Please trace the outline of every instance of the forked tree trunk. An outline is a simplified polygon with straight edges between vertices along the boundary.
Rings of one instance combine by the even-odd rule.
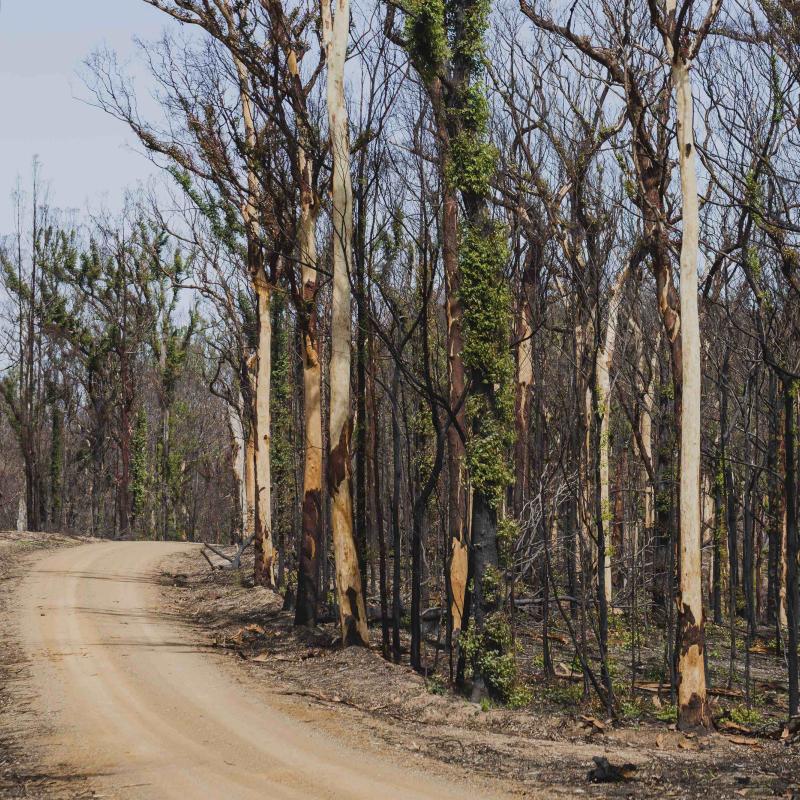
[[[311,138],[307,123],[305,99],[295,46],[288,33],[288,26],[281,3],[264,3],[272,21],[273,31],[286,55],[286,66],[291,80],[296,88],[295,103],[301,106],[296,111],[297,137],[295,155],[299,186],[300,205],[297,235],[301,275],[300,295],[295,298],[301,341],[303,376],[304,463],[303,468],[303,495],[299,547],[297,599],[295,610],[295,625],[316,626],[320,592],[319,581],[320,552],[323,545],[322,458],[323,441],[322,422],[322,365],[319,341],[317,299],[318,285],[316,231],[319,203],[314,187],[313,166],[308,154],[308,145]]]
[[[680,472],[680,533],[679,594],[678,723],[681,728],[710,727],[712,723],[706,693],[701,562],[700,467],[701,408],[701,360],[697,286],[697,265],[699,245],[699,211],[693,130],[693,101],[689,62],[681,49],[672,54],[672,72],[676,98],[677,130],[683,213],[683,234],[680,263],[680,305],[683,385],[681,423]],[[667,0],[667,13],[674,16],[676,0]]]
[[[341,630],[344,645],[369,645],[366,613],[353,526],[350,444],[352,425],[350,404],[351,312],[350,270],[352,259],[353,203],[349,158],[348,118],[344,86],[344,71],[350,20],[349,0],[338,0],[335,17],[332,13],[330,0],[322,0],[321,5],[324,43],[327,61],[327,96],[330,143],[332,154],[332,198],[333,260],[330,383],[330,449],[328,467],[328,486],[332,499],[332,532],[336,571],[336,581]]]
[[[261,228],[258,212],[258,202],[261,194],[256,167],[257,137],[250,91],[250,75],[242,62],[233,51],[232,56],[237,73],[246,147],[247,175],[247,195],[242,211],[248,249],[248,269],[257,300],[258,338],[253,424],[255,428],[255,493],[254,584],[275,587],[276,556],[272,535],[271,502],[271,465],[270,458],[271,424],[270,410],[272,345],[271,289],[265,272],[260,240]],[[231,31],[235,29],[230,3],[226,0],[220,7]]]

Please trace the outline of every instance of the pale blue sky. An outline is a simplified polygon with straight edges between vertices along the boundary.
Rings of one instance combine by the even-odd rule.
[[[11,231],[13,218],[10,195],[19,174],[27,185],[33,155],[39,155],[43,177],[49,182],[51,203],[59,208],[84,210],[88,205],[95,210],[102,205],[118,209],[125,187],[134,187],[157,171],[140,152],[135,140],[124,125],[82,101],[90,97],[79,76],[83,60],[100,45],[116,50],[123,61],[135,55],[134,35],[146,40],[157,38],[170,20],[140,0],[0,0],[0,235]],[[149,88],[143,75],[139,78],[137,91]]]

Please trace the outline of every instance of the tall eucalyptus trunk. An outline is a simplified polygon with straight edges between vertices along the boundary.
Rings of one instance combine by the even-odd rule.
[[[671,57],[676,107],[677,141],[681,182],[683,228],[680,261],[680,311],[682,346],[682,402],[681,406],[679,584],[678,724],[681,728],[708,727],[712,724],[707,700],[704,655],[704,625],[702,600],[700,478],[701,449],[701,349],[697,289],[697,265],[699,249],[699,205],[693,124],[693,92],[691,80],[691,54],[685,45],[667,36],[666,41]],[[676,9],[674,0],[667,0],[667,14],[674,20]]]
[[[333,15],[330,0],[321,0],[323,36],[327,65],[327,99],[330,142],[332,157],[332,240],[333,267],[331,315],[330,405],[330,445],[328,465],[328,486],[332,501],[332,531],[336,572],[336,585],[342,638],[345,645],[370,645],[359,562],[354,534],[351,477],[351,436],[352,430],[350,376],[351,354],[351,299],[350,276],[352,263],[353,197],[350,170],[350,150],[344,78],[350,19],[349,0],[339,0]]]
[[[255,496],[254,581],[256,585],[275,586],[276,557],[272,535],[270,442],[271,438],[271,421],[270,414],[272,331],[271,298],[272,288],[267,279],[261,247],[261,227],[258,210],[260,191],[256,166],[257,133],[253,116],[250,89],[250,77],[244,64],[234,55],[234,60],[239,81],[240,98],[247,156],[247,198],[242,210],[247,241],[248,268],[256,300],[258,334],[253,408],[255,484]]]
[[[255,402],[255,459],[256,505],[254,550],[255,554],[254,583],[275,588],[276,555],[273,544],[271,504],[271,412],[270,405],[272,358],[272,333],[271,288],[260,271],[255,278],[254,283],[257,299],[258,342]]]

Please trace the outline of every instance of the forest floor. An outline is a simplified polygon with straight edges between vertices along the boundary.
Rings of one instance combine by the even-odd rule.
[[[381,742],[413,764],[420,757],[488,777],[502,776],[507,788],[524,797],[677,798],[800,797],[800,736],[781,738],[786,718],[785,672],[782,661],[770,653],[769,640],[751,642],[751,706],[736,680],[727,683],[729,631],[709,625],[709,667],[715,686],[711,704],[718,731],[705,737],[677,732],[667,687],[659,695],[657,675],[664,662],[663,645],[653,625],[640,636],[638,688],[632,690],[625,672],[630,661],[630,633],[623,630],[620,619],[612,620],[611,661],[622,712],[618,721],[607,719],[592,693],[584,697],[583,683],[574,668],[574,653],[566,629],[554,624],[549,635],[558,677],[545,679],[541,671],[541,626],[528,615],[519,615],[517,627],[521,667],[532,701],[520,709],[474,704],[446,690],[445,659],[439,659],[437,672],[422,676],[403,664],[391,664],[380,656],[380,627],[372,627],[373,650],[339,648],[335,624],[321,624],[317,631],[296,630],[278,595],[251,586],[249,563],[240,570],[212,570],[195,552],[178,556],[163,574],[167,602],[193,621],[197,629],[242,672],[281,693],[330,712],[333,723],[351,731],[362,748]],[[599,784],[587,780],[595,756],[606,757],[613,766],[634,765],[623,781]],[[734,673],[742,673],[743,642],[739,641]]]
[[[541,674],[541,630],[532,617],[520,615],[517,630],[523,675],[533,698],[520,710],[472,703],[446,690],[443,659],[438,674],[418,675],[406,665],[388,663],[379,654],[380,628],[373,629],[375,649],[340,649],[332,622],[312,632],[295,630],[278,594],[248,586],[251,569],[211,571],[196,546],[175,543],[107,542],[67,548],[88,541],[48,535],[0,535],[0,797],[67,798],[349,798],[493,798],[516,797],[679,798],[800,797],[800,740],[781,740],[786,700],[779,686],[783,668],[763,641],[752,642],[753,708],[747,708],[736,682],[713,695],[718,732],[698,738],[675,731],[666,693],[660,701],[651,683],[624,695],[630,636],[616,620],[612,625],[612,665],[621,698],[622,720],[609,721],[573,673],[570,640],[558,625],[551,630],[554,662],[562,677],[547,679]],[[664,653],[652,625],[638,657],[645,679],[654,678]],[[711,627],[709,648],[711,673],[722,681],[726,674],[725,630]],[[597,755],[626,770],[622,781],[597,785],[586,778]]]

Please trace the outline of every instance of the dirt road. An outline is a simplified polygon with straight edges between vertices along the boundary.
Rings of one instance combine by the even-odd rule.
[[[277,800],[293,798],[400,798],[404,800],[488,797],[484,792],[439,781],[433,768],[425,775],[389,761],[386,756],[354,750],[316,730],[312,713],[298,720],[269,705],[269,693],[251,681],[238,681],[220,654],[197,644],[194,633],[159,603],[158,566],[165,558],[192,545],[135,542],[91,544],[50,553],[36,561],[20,588],[18,607],[21,645],[30,664],[30,695],[45,730],[36,744],[46,767],[89,776],[89,784],[107,798],[207,798]]]

